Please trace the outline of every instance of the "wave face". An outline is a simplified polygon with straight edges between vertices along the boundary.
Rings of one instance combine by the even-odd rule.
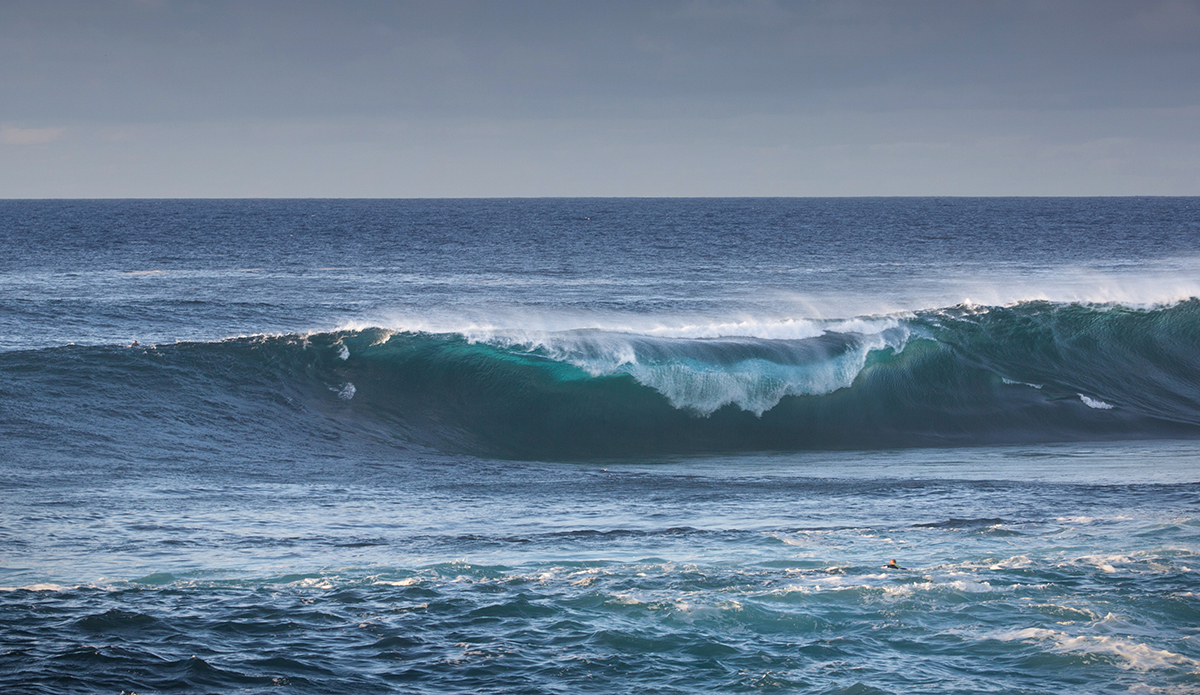
[[[1031,302],[1008,307],[960,306],[895,318],[718,326],[711,329],[628,333],[596,329],[550,332],[431,333],[377,328],[136,348],[61,348],[0,354],[12,378],[4,389],[33,395],[60,418],[66,402],[79,411],[75,427],[111,433],[114,427],[95,418],[116,418],[125,430],[143,427],[169,432],[191,427],[213,432],[206,439],[337,438],[350,432],[396,444],[425,446],[444,451],[513,458],[570,458],[728,451],[883,448],[1155,437],[1192,437],[1200,433],[1200,299],[1152,309]]]

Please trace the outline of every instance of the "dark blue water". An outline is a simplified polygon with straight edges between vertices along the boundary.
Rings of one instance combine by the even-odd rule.
[[[1141,199],[850,199],[366,201],[0,201],[0,684],[10,692],[756,692],[869,693],[1195,692],[1199,686],[1200,541],[1200,199]]]

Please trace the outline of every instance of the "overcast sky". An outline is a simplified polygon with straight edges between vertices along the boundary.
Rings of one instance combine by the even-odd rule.
[[[1200,195],[1200,0],[962,1],[526,1],[333,2],[133,0],[0,0],[0,197],[305,197],[1000,195]]]

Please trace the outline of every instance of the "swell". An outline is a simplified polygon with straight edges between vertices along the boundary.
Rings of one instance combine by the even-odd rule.
[[[261,446],[264,457],[286,440],[289,451],[304,443],[354,439],[510,458],[566,458],[759,450],[846,449],[1197,436],[1200,427],[1200,299],[1150,309],[1033,302],[1007,307],[959,306],[900,317],[787,326],[788,338],[721,336],[698,338],[586,330],[544,333],[491,332],[487,337],[371,329],[133,348],[71,347],[1,354],[0,424],[8,435],[62,447],[113,446],[153,435],[159,446],[224,450]]]

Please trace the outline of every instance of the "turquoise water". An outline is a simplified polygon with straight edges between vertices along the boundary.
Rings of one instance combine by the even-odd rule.
[[[398,692],[1184,693],[1200,691],[1200,467],[1200,320],[1188,270],[1199,229],[1194,200],[928,200],[830,201],[127,201],[3,202],[0,290],[0,686],[17,693],[179,692],[372,693]]]

